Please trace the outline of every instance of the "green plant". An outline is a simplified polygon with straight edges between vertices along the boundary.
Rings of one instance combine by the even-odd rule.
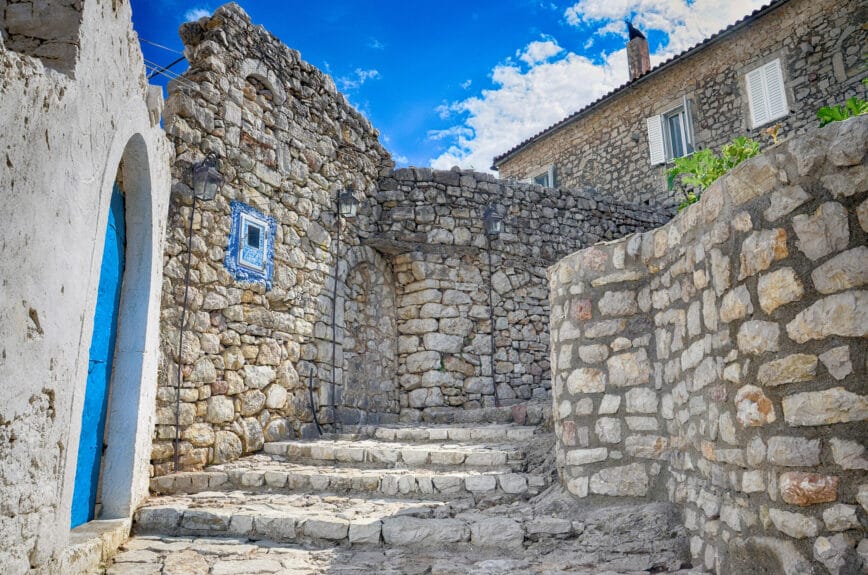
[[[741,136],[722,146],[720,155],[709,149],[700,150],[691,155],[674,159],[674,165],[667,173],[667,181],[670,192],[678,182],[685,199],[678,207],[679,211],[689,205],[698,201],[702,192],[721,176],[743,161],[758,154],[760,150],[760,143],[747,137]]]
[[[820,121],[820,127],[836,121],[842,121],[852,117],[868,114],[868,101],[854,96],[848,99],[844,105],[826,106],[822,107],[818,110],[816,115]]]

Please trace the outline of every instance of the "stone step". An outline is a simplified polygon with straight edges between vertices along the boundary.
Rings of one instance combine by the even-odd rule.
[[[350,463],[359,467],[375,465],[381,467],[385,466],[415,468],[426,467],[437,469],[497,468],[518,471],[523,469],[524,452],[520,445],[502,444],[474,444],[442,443],[418,444],[402,442],[385,442],[373,440],[318,440],[310,441],[299,440],[266,443],[263,450],[266,454],[278,455],[294,462],[329,462]]]
[[[343,497],[335,495],[266,494],[239,491],[235,492],[205,492],[190,496],[165,496],[152,499],[137,511],[134,518],[136,534],[209,537],[227,536],[287,543],[323,545],[385,546],[390,548],[410,546],[425,548],[456,544],[468,544],[481,547],[521,548],[525,543],[543,538],[558,539],[574,538],[582,532],[582,522],[556,518],[534,518],[490,516],[474,511],[472,502],[446,502],[426,500],[377,498],[373,499]]]
[[[368,425],[345,427],[344,433],[337,438],[348,440],[363,438],[374,438],[382,441],[417,442],[435,442],[446,441],[466,443],[479,442],[497,442],[504,443],[529,441],[540,429],[534,426],[520,426],[509,424],[492,424],[481,426],[459,425],[418,425],[414,426]]]
[[[551,397],[543,400],[522,402],[516,404],[476,409],[467,409],[452,407],[434,407],[426,408],[421,414],[416,410],[408,410],[401,413],[401,424],[417,424],[422,422],[430,424],[473,424],[478,425],[515,423],[521,425],[540,425],[551,419],[552,409]],[[421,419],[409,419],[404,416],[417,416]]]
[[[361,469],[350,466],[341,467],[298,464],[284,461],[274,456],[255,455],[231,463],[207,468],[203,471],[185,472],[151,479],[151,492],[158,495],[189,494],[205,491],[242,489],[275,492],[319,492],[373,494],[388,496],[421,496],[448,499],[459,497],[472,497],[476,501],[503,501],[536,495],[549,485],[549,479],[544,476],[495,470],[456,470],[446,472],[422,468],[404,469]]]

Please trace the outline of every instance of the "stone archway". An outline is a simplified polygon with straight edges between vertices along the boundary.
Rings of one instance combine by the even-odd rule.
[[[396,380],[397,366],[397,324],[395,284],[391,267],[378,253],[369,248],[357,248],[352,251],[346,278],[343,304],[344,320],[342,393],[339,397],[337,414],[340,421],[345,424],[376,423],[396,420],[399,411],[398,388]]]

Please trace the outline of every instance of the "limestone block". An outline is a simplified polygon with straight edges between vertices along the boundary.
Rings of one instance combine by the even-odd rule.
[[[829,349],[825,352],[820,354],[819,358],[830,374],[837,380],[841,380],[853,372],[853,367],[850,360],[849,347],[845,345]]]
[[[804,343],[813,339],[822,339],[832,335],[838,335],[846,337],[863,337],[868,336],[868,291],[856,291],[831,295],[817,301],[808,308],[800,312],[786,327],[789,338],[799,343]]]
[[[825,425],[855,421],[862,421],[868,418],[868,397],[852,393],[841,387],[821,391],[797,393],[783,398],[782,403],[785,421],[792,426],[806,426]]]
[[[812,198],[801,186],[788,186],[774,192],[770,196],[770,200],[769,207],[764,212],[765,219],[770,222],[774,221],[783,216],[788,214]]]
[[[782,500],[787,503],[800,506],[808,506],[823,503],[836,501],[839,478],[835,476],[826,476],[813,473],[797,472],[782,473],[779,479],[779,488]]]
[[[584,334],[587,339],[593,339],[607,337],[623,331],[626,326],[626,321],[622,319],[615,319],[611,320],[606,320],[590,323],[584,325]]]
[[[831,253],[845,249],[849,241],[849,230],[846,209],[840,204],[836,202],[825,202],[811,215],[804,214],[795,216],[792,221],[793,228],[798,238],[796,245],[809,259],[816,260]]]
[[[668,439],[664,437],[651,435],[634,435],[626,437],[624,451],[629,455],[635,457],[655,459],[661,459],[667,457]]]
[[[225,423],[233,420],[235,416],[235,412],[234,403],[231,398],[221,395],[209,397],[207,402],[206,421],[210,423]]]
[[[182,437],[185,441],[189,441],[193,445],[197,447],[206,447],[214,444],[215,440],[215,435],[211,426],[205,423],[195,423],[184,429]]]
[[[572,372],[567,379],[567,388],[569,392],[574,394],[581,393],[596,393],[604,391],[606,384],[606,378],[605,373],[598,369],[592,368],[579,368]]]
[[[814,558],[824,565],[830,575],[845,575],[858,572],[860,560],[855,551],[853,542],[846,534],[838,534],[831,537],[819,537],[815,540],[813,548]]]
[[[809,354],[793,354],[783,358],[765,363],[759,367],[757,377],[760,384],[764,386],[775,386],[790,383],[813,380],[816,376],[817,356]]]
[[[269,386],[266,390],[265,395],[266,397],[265,406],[271,409],[280,410],[286,405],[288,394],[285,388],[276,383]]]
[[[464,479],[466,490],[476,493],[489,492],[496,490],[497,479],[492,475],[469,475]]]
[[[654,390],[646,388],[633,388],[628,391],[625,396],[626,400],[626,409],[627,413],[656,413],[659,401],[657,393]]]
[[[647,383],[650,379],[651,369],[646,350],[643,348],[635,352],[623,353],[610,357],[607,361],[607,365],[609,372],[609,381],[611,385],[618,387],[626,387],[640,385]]]
[[[606,468],[592,475],[590,479],[590,493],[615,496],[643,496],[647,494],[649,486],[649,479],[644,465],[640,463],[634,463],[630,465]]]
[[[216,381],[217,375],[216,369],[212,361],[206,357],[201,357],[196,362],[189,376],[184,379],[189,382],[204,383],[212,383]]]
[[[762,426],[774,422],[776,419],[775,411],[771,401],[765,395],[760,388],[752,385],[745,385],[738,390],[735,399],[736,409],[737,407],[736,417],[740,424],[745,427],[754,426]]]
[[[528,535],[566,535],[572,532],[572,526],[570,521],[566,519],[555,517],[537,517],[523,524]]]
[[[857,513],[857,507],[852,505],[837,504],[828,508],[823,511],[823,520],[828,530],[835,532],[860,528],[860,523]]]
[[[420,335],[436,331],[438,326],[438,320],[429,318],[427,319],[410,319],[399,323],[398,328],[399,334]]]
[[[434,333],[426,333],[423,337],[423,344],[425,348],[430,351],[436,351],[446,353],[458,353],[462,350],[464,343],[464,337],[455,335],[449,335],[442,333],[436,332]]]
[[[606,460],[608,453],[608,449],[604,448],[593,448],[589,449],[574,449],[567,452],[566,457],[566,464],[577,466]]]
[[[469,540],[470,531],[466,523],[457,519],[427,519],[405,516],[384,518],[382,530],[383,540],[386,545],[400,546],[405,545],[417,545],[423,547],[439,546],[444,544],[465,542]]]
[[[315,539],[323,539],[337,541],[343,540],[348,537],[349,524],[348,520],[336,517],[314,517],[307,517],[301,526],[303,534],[308,537]]]
[[[856,287],[860,287],[868,283],[868,247],[863,245],[838,254],[813,270],[811,277],[816,288],[820,293],[828,294]]]
[[[769,268],[772,262],[788,257],[787,242],[787,232],[782,228],[755,231],[743,242],[740,257],[740,270],[738,279],[741,280]]]
[[[585,476],[571,479],[567,481],[566,486],[568,491],[577,497],[583,498],[588,496],[589,482],[589,478]]]
[[[743,285],[740,285],[726,293],[722,299],[719,312],[719,318],[721,322],[728,323],[734,320],[741,319],[753,314],[753,307],[747,287]]]
[[[636,298],[636,293],[633,291],[611,291],[606,293],[598,300],[597,304],[601,314],[605,316],[613,316],[617,317],[633,315],[638,312],[638,306]]]
[[[779,341],[780,329],[777,323],[758,320],[750,320],[742,323],[739,329],[737,337],[738,347],[741,352],[753,354],[760,354],[771,351],[778,351],[780,347]]]
[[[780,531],[791,537],[798,539],[802,539],[808,537],[816,537],[819,532],[821,525],[816,519],[802,514],[771,508],[769,511],[769,516],[776,528]]]
[[[758,282],[757,292],[760,306],[767,314],[771,314],[777,308],[791,302],[800,300],[804,294],[803,285],[792,268],[786,267],[761,276]]]
[[[274,380],[276,375],[275,369],[269,366],[263,366],[245,365],[243,369],[243,377],[246,386],[251,389],[260,389],[264,388]]]
[[[527,480],[523,475],[512,473],[508,474],[503,474],[498,477],[498,482],[502,491],[509,494],[518,494],[526,492],[528,487]]]
[[[832,438],[829,442],[832,452],[832,456],[835,463],[843,469],[853,470],[851,469],[868,470],[868,458],[865,457],[865,446],[857,441],[853,441],[837,438]]]
[[[860,203],[856,210],[859,223],[862,230],[868,232],[868,199]]]
[[[773,465],[796,467],[809,467],[819,465],[820,461],[820,439],[812,440],[799,437],[776,436],[769,439],[767,451],[768,461]]]
[[[607,345],[593,344],[595,345],[580,346],[578,350],[579,357],[581,361],[587,364],[594,364],[599,363],[607,358],[609,353]]]
[[[205,558],[194,550],[185,550],[183,551],[171,553],[166,556],[163,562],[162,575],[208,575],[210,568]]]
[[[472,545],[499,548],[521,548],[523,544],[524,533],[519,522],[506,517],[493,517],[472,523],[470,539]]]
[[[372,520],[354,519],[350,521],[348,532],[348,538],[351,545],[378,545],[380,541],[382,522],[378,520]]]
[[[241,408],[240,409],[241,415],[246,417],[259,413],[265,405],[266,399],[266,395],[257,389],[255,389],[250,391],[242,393],[240,397],[241,401]]]
[[[603,396],[598,411],[599,415],[608,415],[617,413],[619,409],[621,401],[621,395],[612,395],[608,394]]]
[[[619,419],[607,417],[600,417],[595,424],[595,432],[601,443],[619,443],[621,439],[621,422]]]
[[[434,351],[421,351],[409,355],[405,358],[404,363],[406,370],[410,373],[424,373],[431,370],[439,369],[441,357],[439,353]]]

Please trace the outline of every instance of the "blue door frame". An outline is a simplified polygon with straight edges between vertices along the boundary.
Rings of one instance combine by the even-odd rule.
[[[97,301],[94,317],[93,333],[89,353],[88,372],[77,461],[71,519],[71,526],[76,527],[94,518],[103,447],[106,418],[118,320],[120,298],[124,267],[125,237],[124,196],[116,184],[113,189],[100,271]]]

